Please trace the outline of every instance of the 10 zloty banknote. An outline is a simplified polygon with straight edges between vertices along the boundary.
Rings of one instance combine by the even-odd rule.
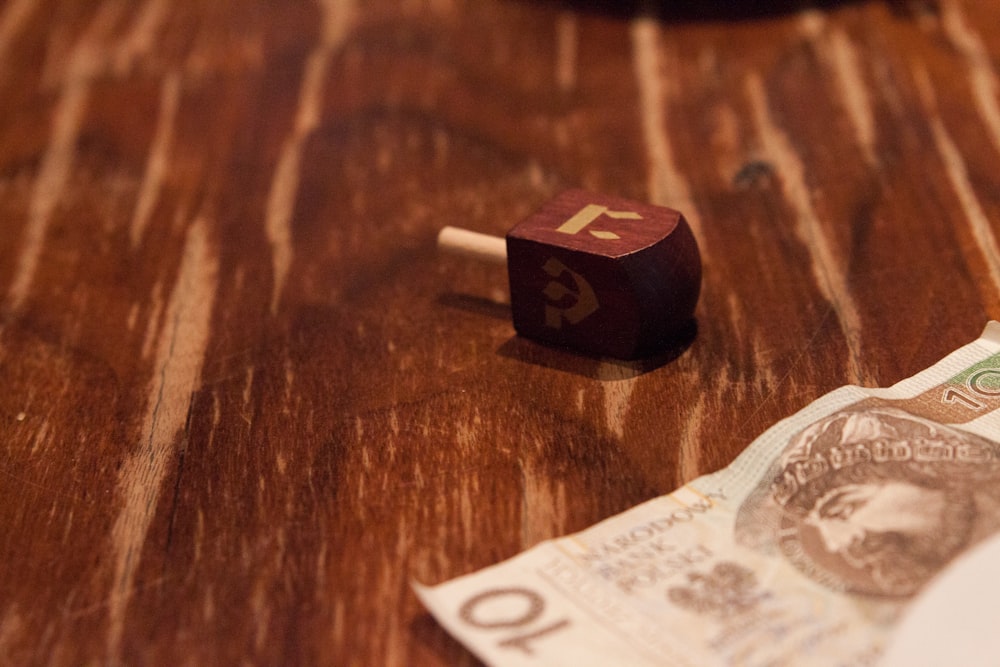
[[[675,665],[679,666],[876,665],[905,606],[928,581],[959,554],[1000,529],[1000,324],[991,322],[980,337],[921,373],[884,390],[845,386],[826,395],[761,434],[727,469],[697,479],[673,493],[649,501],[573,535],[540,544],[505,562],[433,587],[415,586],[422,601],[446,628],[484,661],[497,666]]]

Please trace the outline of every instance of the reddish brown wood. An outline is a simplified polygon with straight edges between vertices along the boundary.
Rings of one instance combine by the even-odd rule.
[[[676,345],[682,333],[689,330],[701,283],[701,263],[697,245],[685,218],[676,210],[580,190],[566,190],[506,234],[513,323],[519,335],[586,353],[626,359],[648,356]]]
[[[672,3],[553,2],[511,0],[266,2],[259,0],[0,0],[0,665],[475,665],[475,660],[431,620],[410,589],[412,579],[433,584],[504,559],[546,538],[578,530],[729,463],[762,430],[825,392],[848,383],[891,385],[977,336],[987,318],[1000,318],[1000,99],[1000,3],[983,1],[895,2],[776,3],[781,11],[728,13],[735,2],[675,11]],[[512,328],[503,269],[442,260],[433,247],[437,230],[448,224],[500,235],[568,187],[681,209],[698,243],[704,267],[695,341],[673,360],[613,361],[526,341]]]

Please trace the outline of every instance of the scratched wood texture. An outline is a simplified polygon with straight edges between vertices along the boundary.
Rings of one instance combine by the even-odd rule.
[[[439,582],[509,557],[543,539],[575,531],[726,464],[768,425],[845,382],[888,386],[975,337],[1000,308],[1000,3],[991,1],[792,3],[733,14],[725,2],[622,4],[480,0],[264,2],[2,0],[0,15],[0,665],[473,665],[477,662],[434,623],[412,594],[410,581]],[[668,358],[630,364],[584,358],[517,339],[510,324],[505,271],[436,255],[433,237],[446,223],[499,234],[568,186],[680,207],[699,240],[705,268],[696,338]]]

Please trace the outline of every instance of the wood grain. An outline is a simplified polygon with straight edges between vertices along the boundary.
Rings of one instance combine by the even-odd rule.
[[[476,665],[420,608],[409,582],[436,583],[508,557],[540,540],[584,527],[726,464],[768,425],[845,382],[885,386],[926,367],[1000,317],[1000,56],[1000,3],[971,1],[778,3],[768,12],[646,5],[505,0],[321,1],[315,3],[5,0],[0,13],[0,664]],[[695,341],[668,360],[625,362],[580,357],[514,336],[504,269],[436,255],[433,238],[444,224],[500,235],[557,193],[573,186],[683,210],[699,243],[705,268]]]

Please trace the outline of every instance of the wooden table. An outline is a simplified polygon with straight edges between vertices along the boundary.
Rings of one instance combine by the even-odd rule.
[[[507,558],[541,540],[575,531],[726,464],[767,426],[842,384],[890,385],[973,339],[1000,304],[1000,3],[975,0],[829,3],[810,9],[789,2],[763,15],[704,0],[679,10],[664,0],[638,12],[619,3],[492,0],[261,2],[3,0],[0,14],[0,663],[15,665],[469,665],[477,662],[421,609],[410,581],[436,583]],[[630,363],[582,357],[517,338],[511,328],[505,270],[437,255],[434,234],[448,224],[499,234],[569,186],[680,208],[689,219],[701,248],[704,276],[694,341],[661,358]]]

